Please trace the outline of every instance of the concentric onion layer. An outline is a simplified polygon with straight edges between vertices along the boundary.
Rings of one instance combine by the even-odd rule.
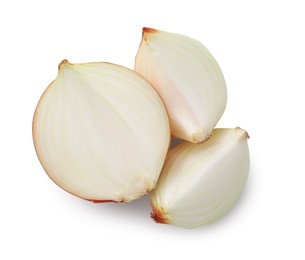
[[[204,45],[198,41],[182,35],[152,29],[148,28],[144,28],[141,43],[135,61],[135,70],[151,82],[163,99],[169,113],[172,134],[177,137],[195,143],[201,142],[209,138],[210,134],[222,115],[225,109],[227,100],[227,93],[225,81],[221,70],[216,61]]]
[[[94,201],[130,201],[141,196],[154,188],[163,165],[170,141],[170,131],[167,113],[161,99],[148,81],[133,71],[124,67],[108,63],[94,63],[74,64],[64,61],[60,64],[58,75],[54,82],[46,89],[39,102],[36,109],[33,122],[33,138],[37,154],[42,165],[47,173],[54,182],[65,190],[77,196]]]
[[[249,154],[247,142],[248,134],[240,128],[233,129],[215,129],[210,139],[201,144],[194,144],[187,142],[183,142],[174,147],[169,153],[161,175],[156,188],[151,195],[151,203],[153,210],[151,214],[152,218],[157,222],[171,224],[187,228],[192,228],[206,224],[216,220],[226,213],[233,205],[234,205],[245,185],[249,170]]]

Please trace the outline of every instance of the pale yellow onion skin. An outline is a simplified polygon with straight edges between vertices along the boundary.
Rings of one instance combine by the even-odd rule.
[[[33,120],[33,139],[37,155],[45,171],[56,184],[73,195],[95,202],[113,201],[118,202],[127,202],[138,198],[154,188],[158,178],[168,150],[170,139],[170,133],[168,117],[164,104],[149,82],[132,70],[110,63],[95,63],[71,64],[65,60],[59,66],[59,72],[57,78],[49,86],[43,94],[38,103]]]
[[[187,142],[182,142],[170,150],[156,188],[151,194],[151,200],[152,210],[151,217],[158,223],[170,224],[186,228],[193,228],[210,223],[218,219],[226,213],[235,203],[238,199],[245,185],[249,171],[249,166],[250,162],[248,146],[247,142],[248,136],[247,132],[240,128],[232,129],[215,129],[210,139],[201,144],[194,144]]]
[[[143,28],[142,39],[138,52],[135,59],[135,70],[149,80],[156,89],[162,98],[167,108],[169,114],[172,134],[174,136],[195,143],[199,143],[208,139],[212,131],[221,117],[225,109],[227,100],[227,93],[225,81],[221,69],[206,47],[198,41],[185,36],[149,28]]]

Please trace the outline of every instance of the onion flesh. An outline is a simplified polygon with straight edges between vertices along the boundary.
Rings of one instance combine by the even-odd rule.
[[[138,198],[154,188],[158,178],[166,156],[170,139],[170,133],[168,117],[165,107],[161,99],[149,82],[135,72],[122,66],[109,63],[94,63],[72,64],[65,60],[59,64],[58,76],[49,86],[43,94],[36,108],[33,121],[33,139],[38,158],[49,177],[59,186],[65,190],[79,197],[93,201],[106,201],[127,202]]]

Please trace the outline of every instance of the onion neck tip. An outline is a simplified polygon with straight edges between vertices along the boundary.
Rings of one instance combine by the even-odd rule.
[[[61,70],[59,69],[66,65],[71,65],[71,64],[67,59],[63,59],[65,60],[62,60],[58,66],[58,70]]]
[[[151,33],[156,33],[158,30],[151,28],[147,27],[143,27],[142,32],[142,39],[145,41],[147,41],[147,35]]]
[[[153,210],[150,214],[151,218],[157,223],[164,224],[168,224],[168,220],[162,209],[156,208],[157,209],[153,209]]]
[[[235,130],[236,135],[239,137],[243,138],[243,137],[247,139],[251,138],[250,137],[248,133],[248,132],[243,129],[239,127],[236,127]]]
[[[208,133],[201,128],[200,128],[196,130],[193,134],[191,138],[191,141],[194,143],[201,143],[209,139],[209,138],[211,134],[209,133]]]

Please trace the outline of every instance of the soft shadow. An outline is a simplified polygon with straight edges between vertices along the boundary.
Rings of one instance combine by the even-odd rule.
[[[238,213],[243,210],[243,207],[247,208],[245,203],[249,203],[253,198],[255,184],[257,181],[257,177],[255,174],[255,170],[253,166],[251,166],[248,179],[245,187],[238,200],[235,204],[224,216],[212,223],[193,229],[189,229],[168,225],[154,223],[150,216],[151,208],[149,194],[147,194],[139,199],[126,203],[116,203],[112,202],[102,203],[93,203],[68,195],[72,203],[78,207],[82,207],[82,209],[101,216],[101,217],[105,216],[107,220],[111,219],[114,222],[126,223],[137,226],[140,224],[141,226],[153,231],[175,235],[184,235],[188,234],[192,235],[201,235],[204,233],[211,233],[233,223],[234,218],[238,217]],[[181,140],[177,140],[178,144]]]
[[[146,217],[148,216],[150,212],[150,208],[149,195],[147,194],[142,197],[136,200],[130,202],[124,203],[126,202],[120,203],[102,203],[97,205],[100,209],[107,210],[114,212],[118,214],[122,214],[122,213],[135,216]]]
[[[171,139],[171,143],[170,148],[173,148],[174,147],[181,142],[182,142],[182,140],[172,136]]]
[[[150,216],[150,211],[151,211],[149,199],[149,195],[146,195],[136,200],[129,202],[118,203],[112,202],[96,203],[75,197],[70,195],[65,198],[70,201],[69,205],[75,209],[81,212],[86,212],[85,215],[86,218],[101,219],[104,223],[108,223],[107,225],[130,225],[135,227],[138,226],[144,227],[150,224],[148,222],[153,222]]]

